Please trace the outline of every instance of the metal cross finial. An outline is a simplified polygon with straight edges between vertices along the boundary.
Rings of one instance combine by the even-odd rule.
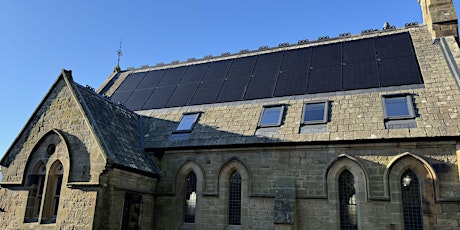
[[[122,41],[120,38],[120,45],[118,51],[117,49],[118,60],[117,67],[120,68],[120,59],[123,54],[121,48]]]

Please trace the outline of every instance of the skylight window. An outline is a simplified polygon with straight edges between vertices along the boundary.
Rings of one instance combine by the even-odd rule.
[[[271,105],[269,106],[264,106],[261,117],[259,123],[259,127],[267,127],[280,126],[285,106],[283,105]]]
[[[314,124],[327,123],[328,119],[328,108],[329,102],[315,102],[313,103],[307,103],[304,105],[304,109],[302,117],[302,124]]]
[[[193,128],[197,121],[200,114],[199,112],[194,112],[192,113],[184,113],[175,131],[176,132],[191,132]]]
[[[396,95],[392,96],[384,96],[383,99],[384,107],[385,119],[396,119],[413,118],[415,117],[413,105],[412,103],[412,99],[410,95]]]
[[[384,121],[386,129],[392,129],[413,128],[417,127],[415,119],[415,111],[414,106],[411,95],[398,94],[396,95],[387,95],[383,96],[382,101],[385,121]]]

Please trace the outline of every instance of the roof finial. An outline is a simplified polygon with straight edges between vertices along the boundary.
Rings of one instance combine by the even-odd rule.
[[[117,66],[115,68],[116,71],[120,71],[121,70],[120,65],[120,59],[123,54],[121,49],[122,39],[120,39],[120,43],[119,48],[117,51],[118,59]]]

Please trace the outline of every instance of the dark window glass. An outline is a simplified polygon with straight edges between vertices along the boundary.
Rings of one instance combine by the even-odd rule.
[[[325,102],[321,102],[319,103],[311,103],[305,104],[303,118],[303,123],[325,123],[327,120],[327,103]]]
[[[423,229],[423,217],[422,204],[420,190],[420,186],[418,178],[415,173],[411,170],[407,170],[401,177],[401,192],[403,208],[404,224],[404,229],[409,230],[418,230]]]
[[[27,206],[26,211],[25,222],[34,222],[38,221],[39,211],[40,213],[41,207],[41,203],[43,195],[45,176],[46,175],[29,175],[28,178],[29,193],[28,195]],[[45,167],[44,165],[41,167]]]
[[[342,172],[339,178],[339,191],[340,213],[340,225],[342,230],[354,230],[358,229],[357,224],[357,208],[356,193],[354,183],[354,178],[352,174],[348,170],[344,170],[346,171]]]
[[[386,116],[389,117],[404,117],[411,116],[411,114],[408,107],[407,98],[405,97],[392,97],[388,98],[385,98]]]
[[[189,223],[194,223],[195,221],[196,198],[197,194],[196,193],[196,187],[197,181],[196,174],[192,172],[188,175],[186,182],[185,204],[185,207],[184,222]]]
[[[240,225],[241,223],[241,178],[240,174],[236,171],[230,176],[229,187],[229,224],[232,225]]]
[[[62,179],[62,175],[59,175],[57,179],[56,186],[55,196],[54,199],[53,204],[54,202],[53,212],[53,216],[56,217],[57,217],[57,215],[59,204],[60,195],[61,191]]]
[[[264,107],[263,110],[259,125],[260,126],[279,126],[281,122],[281,119],[283,114],[284,106],[276,106],[272,107]]]
[[[181,132],[187,131],[191,131],[197,120],[199,115],[199,113],[193,113],[189,114],[184,114],[179,124],[176,129],[176,131],[183,131]]]
[[[127,230],[138,230],[139,228],[139,224],[141,209],[142,197],[140,194],[126,193],[125,198],[123,211],[122,228],[122,229]]]

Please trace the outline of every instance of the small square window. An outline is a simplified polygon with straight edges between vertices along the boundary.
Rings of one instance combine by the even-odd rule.
[[[385,96],[383,97],[383,101],[384,107],[383,105],[385,119],[390,120],[395,119],[399,119],[414,118],[415,116],[414,109],[411,96],[409,95],[391,95],[389,96]]]
[[[192,113],[184,113],[175,131],[176,132],[191,132],[199,117],[200,113],[196,112]]]
[[[328,119],[329,102],[316,102],[312,103],[306,103],[304,106],[304,110],[302,116],[302,124],[316,124],[327,123]]]
[[[285,106],[283,105],[271,105],[269,106],[264,106],[261,117],[259,121],[259,127],[267,127],[280,126]]]
[[[384,113],[384,117],[385,121],[384,121],[386,129],[395,129],[412,128],[416,128],[417,126],[415,119],[414,104],[413,104],[411,95],[403,95],[400,94],[396,95],[387,95],[383,96],[382,101]]]

